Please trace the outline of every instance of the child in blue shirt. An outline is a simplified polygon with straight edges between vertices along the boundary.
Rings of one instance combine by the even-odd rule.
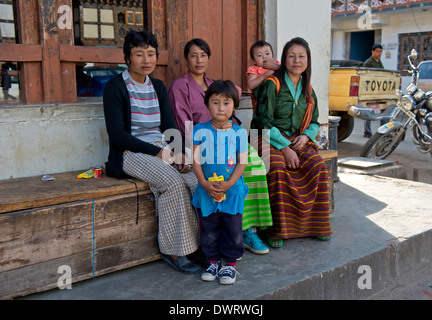
[[[248,141],[246,131],[229,120],[234,110],[239,104],[239,96],[236,86],[230,81],[218,80],[211,84],[206,93],[204,101],[212,117],[210,121],[195,125],[193,131],[193,168],[199,183],[193,195],[192,204],[197,208],[200,224],[200,235],[201,249],[211,263],[208,269],[200,276],[203,281],[212,281],[219,277],[221,284],[231,284],[235,282],[236,274],[235,268],[237,259],[243,255],[244,251],[242,228],[242,216],[245,198],[248,192],[248,188],[244,182],[242,174],[247,164]],[[223,177],[223,181],[208,181],[214,177]],[[226,265],[221,267],[221,256],[225,257]]]

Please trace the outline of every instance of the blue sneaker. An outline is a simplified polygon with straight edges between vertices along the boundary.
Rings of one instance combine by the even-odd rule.
[[[201,275],[201,279],[205,281],[214,281],[218,276],[218,272],[220,271],[221,267],[220,261],[216,263],[211,263],[207,270],[202,273]]]
[[[229,284],[234,284],[236,279],[236,273],[238,273],[233,265],[225,265],[219,270],[218,275],[220,284],[228,285]]]
[[[259,254],[265,254],[269,252],[269,250],[258,236],[256,232],[256,228],[252,227],[248,229],[243,231],[243,237],[244,247],[254,253]]]

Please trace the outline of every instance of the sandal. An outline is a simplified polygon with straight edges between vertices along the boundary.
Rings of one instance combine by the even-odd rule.
[[[278,239],[268,238],[268,242],[271,247],[276,248],[281,248],[283,245],[283,239]]]
[[[327,241],[331,239],[331,236],[316,236],[316,238],[322,241]]]

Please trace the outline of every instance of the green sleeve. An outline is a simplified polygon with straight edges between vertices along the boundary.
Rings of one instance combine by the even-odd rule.
[[[263,136],[265,140],[279,150],[284,148],[291,144],[289,140],[283,136],[278,128],[274,126],[274,115],[277,91],[276,86],[273,81],[268,80],[263,82],[254,92],[255,98],[257,102],[257,107],[251,123],[251,129],[259,129],[263,130]]]

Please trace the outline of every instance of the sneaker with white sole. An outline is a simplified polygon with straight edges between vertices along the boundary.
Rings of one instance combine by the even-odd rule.
[[[269,252],[269,248],[265,246],[261,239],[258,236],[254,227],[252,227],[248,229],[243,231],[243,237],[244,247],[250,251],[257,254],[265,254]]]
[[[220,270],[218,274],[220,284],[231,284],[235,283],[236,278],[236,274],[237,272],[234,266],[228,265],[224,265]]]
[[[204,281],[213,281],[218,277],[218,273],[221,268],[221,266],[220,262],[216,262],[218,263],[211,263],[207,270],[202,273],[201,275],[201,279]]]

